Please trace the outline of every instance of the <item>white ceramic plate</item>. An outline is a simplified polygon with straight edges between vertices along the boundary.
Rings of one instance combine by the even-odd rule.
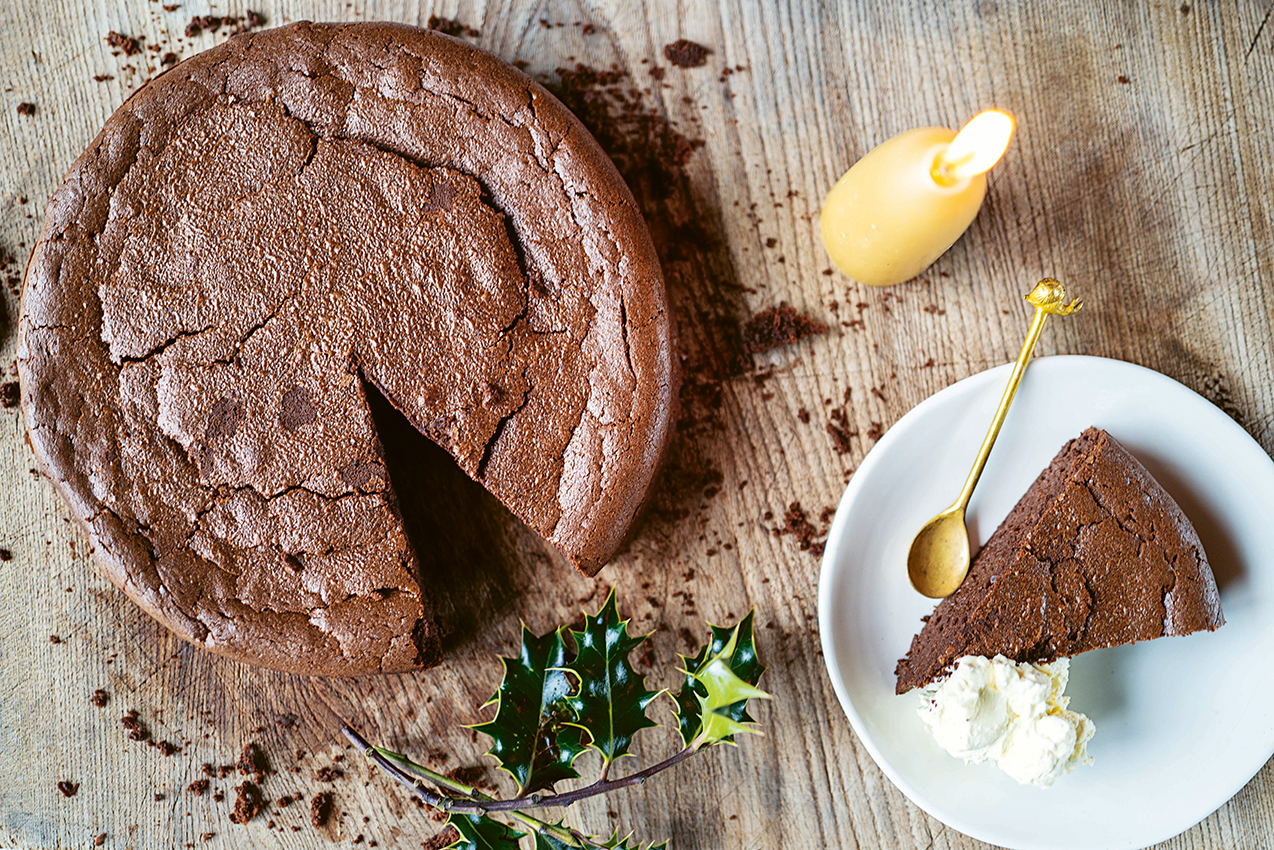
[[[1088,750],[1097,763],[1064,776],[1050,790],[1020,785],[991,765],[967,765],[938,748],[915,713],[918,695],[894,696],[894,667],[934,603],[910,588],[904,567],[911,539],[925,522],[951,503],[968,473],[1012,367],[996,367],[946,388],[911,410],[873,447],[851,480],[834,517],[821,569],[818,613],[822,644],[832,684],[857,735],[888,777],[919,807],[949,826],[975,838],[1021,850],[1140,847],[1170,838],[1203,819],[1244,786],[1274,751],[1274,463],[1242,428],[1202,397],[1159,373],[1129,363],[1093,357],[1061,356],[1037,359],[1029,368],[967,512],[974,544],[980,547],[1062,445],[1091,424],[1106,429],[1149,469],[1192,519],[1216,574],[1227,624],[1221,630],[1081,654],[1071,661],[1070,707],[1090,716],[1097,728]]]

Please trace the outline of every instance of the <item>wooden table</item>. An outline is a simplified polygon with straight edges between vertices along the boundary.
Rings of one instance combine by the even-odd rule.
[[[578,806],[574,821],[600,833],[617,824],[680,848],[972,847],[978,844],[919,812],[885,779],[850,730],[825,676],[815,621],[818,558],[780,530],[788,507],[798,502],[816,530],[878,434],[932,392],[1015,356],[1030,314],[1020,297],[1039,276],[1062,277],[1091,307],[1044,330],[1040,354],[1081,353],[1129,360],[1163,372],[1215,401],[1269,451],[1274,449],[1274,252],[1274,29],[1269,1],[1213,4],[837,3],[584,0],[261,3],[267,21],[390,19],[422,25],[435,13],[478,29],[471,41],[543,79],[576,62],[627,71],[645,106],[701,145],[660,192],[638,188],[660,242],[687,358],[688,412],[655,508],[628,549],[594,581],[584,579],[474,487],[447,478],[450,503],[482,530],[447,540],[456,568],[442,578],[448,661],[429,673],[358,680],[305,679],[235,665],[173,639],[96,572],[66,508],[36,469],[16,410],[0,410],[0,543],[13,557],[1,562],[0,667],[0,845],[30,847],[139,847],[206,846],[321,847],[358,841],[414,849],[440,828],[383,777],[349,755],[336,733],[342,717],[397,748],[452,753],[444,768],[486,763],[482,744],[457,724],[477,722],[501,672],[492,655],[514,651],[519,619],[538,632],[596,608],[614,583],[637,630],[654,632],[644,669],[658,687],[673,685],[673,654],[691,647],[682,630],[736,618],[755,605],[767,687],[777,698],[757,711],[768,735],[698,757],[646,786]],[[207,3],[20,1],[1,5],[0,246],[23,262],[41,224],[43,201],[112,111],[173,52],[184,58],[229,34],[181,35],[191,15],[208,13]],[[890,135],[921,124],[955,126],[990,104],[1014,111],[1021,127],[1007,158],[993,173],[986,206],[965,237],[918,280],[880,292],[830,273],[815,229],[820,199],[847,165]],[[245,827],[229,823],[227,803],[185,792],[204,764],[229,764],[247,740],[259,742],[277,771],[263,785],[270,800],[300,792],[307,802],[271,809]],[[1274,831],[1274,773],[1268,765],[1234,800],[1165,847],[1254,847]],[[740,320],[783,301],[832,325],[830,333],[732,365]],[[11,284],[0,300],[0,371],[15,360],[18,296]],[[673,68],[661,48],[683,36],[712,48],[705,68]],[[134,708],[155,738],[182,745],[172,757],[128,739],[117,719]],[[337,817],[321,831],[308,824],[308,798],[324,788],[335,793]],[[672,752],[676,735],[665,729],[638,738],[642,764]],[[162,48],[126,58],[102,40],[113,29]],[[335,764],[345,775],[329,785],[314,780],[315,770]],[[826,427],[843,410],[844,454]],[[80,784],[70,799],[54,787],[61,779]],[[96,688],[110,693],[105,709],[89,703]]]

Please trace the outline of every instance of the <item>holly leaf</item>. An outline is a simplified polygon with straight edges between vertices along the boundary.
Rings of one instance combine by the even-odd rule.
[[[579,692],[568,699],[576,717],[572,723],[590,734],[589,746],[599,751],[606,765],[627,754],[636,731],[658,725],[646,716],[646,707],[661,693],[646,690],[643,676],[637,674],[628,662],[629,653],[647,639],[648,635],[634,638],[628,634],[627,620],[619,620],[614,589],[596,616],[586,616],[583,632],[570,631],[577,646],[577,657],[568,667],[579,679]]]
[[[667,850],[669,842],[668,840],[656,845],[652,842],[647,844],[630,844],[629,842],[633,840],[633,832],[620,839],[617,829],[610,839],[602,843],[602,846],[611,850]]]
[[[577,839],[573,839],[569,842],[545,829],[534,832],[535,850],[581,850],[585,845]],[[559,821],[548,826],[566,830],[570,829],[565,826],[564,819]]]
[[[494,820],[484,815],[453,814],[449,816],[447,823],[456,829],[460,837],[448,846],[447,850],[518,850],[518,841],[523,835],[505,824]]]
[[[516,779],[522,794],[552,788],[555,782],[580,776],[572,764],[585,749],[581,730],[565,724],[575,718],[568,698],[574,688],[565,667],[566,654],[561,628],[537,638],[523,624],[521,648],[516,658],[501,657],[505,676],[488,704],[497,703],[497,715],[492,721],[470,727],[492,738],[492,745],[488,753],[500,762],[500,767]]]
[[[755,687],[766,668],[760,662],[756,653],[753,636],[753,610],[749,612],[735,627],[711,626],[714,639],[692,656],[682,656],[685,681],[676,698],[679,730],[685,745],[707,746],[718,743],[732,743],[737,732],[755,732],[755,721],[747,712],[748,699],[771,697]]]

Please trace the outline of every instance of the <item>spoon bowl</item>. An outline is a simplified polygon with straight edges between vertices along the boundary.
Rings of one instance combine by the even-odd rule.
[[[908,556],[908,574],[912,585],[926,595],[935,598],[946,597],[955,591],[964,580],[970,565],[970,547],[967,531],[964,505],[955,504],[930,520],[913,539]]]

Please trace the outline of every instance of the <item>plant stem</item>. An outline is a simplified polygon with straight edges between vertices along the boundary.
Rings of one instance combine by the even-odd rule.
[[[357,731],[346,725],[340,730],[365,756],[388,774],[395,781],[411,790],[413,794],[429,805],[449,813],[466,814],[486,814],[478,802],[471,807],[455,805],[457,800],[430,791],[417,781],[417,775],[455,792],[482,802],[499,802],[472,787],[446,777],[404,758],[401,764],[387,756],[386,752],[366,741]],[[537,832],[550,834],[562,841],[581,847],[586,844],[593,847],[604,847],[590,839],[566,827],[547,823],[518,811],[510,811],[506,814]]]
[[[388,772],[392,778],[409,787],[425,802],[444,811],[465,814],[483,814],[499,811],[514,813],[519,810],[546,807],[565,807],[581,800],[622,788],[643,784],[647,778],[674,766],[696,752],[696,747],[688,747],[667,759],[641,771],[618,779],[604,779],[579,789],[546,796],[539,794],[508,800],[496,800],[478,792],[474,788],[462,784],[413,763],[412,767],[421,770],[421,776],[443,787],[470,798],[472,802],[438,795],[417,784],[410,774],[371,745],[348,725],[341,730],[361,752]]]

